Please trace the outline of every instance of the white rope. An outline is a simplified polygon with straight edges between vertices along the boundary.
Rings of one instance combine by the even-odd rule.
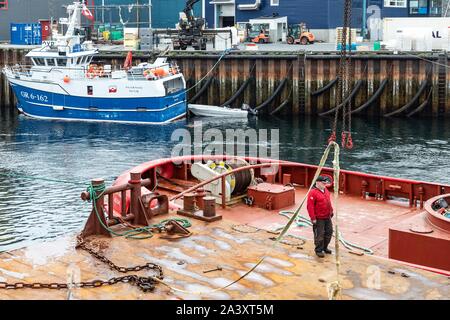
[[[220,62],[224,56],[228,53],[229,49],[226,49],[222,54],[218,60],[213,66],[199,81],[189,88],[185,90],[185,93],[189,92],[191,90],[197,86],[213,71]]]

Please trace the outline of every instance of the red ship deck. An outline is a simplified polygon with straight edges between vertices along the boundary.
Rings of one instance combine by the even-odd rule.
[[[287,219],[278,214],[279,210],[269,210],[247,205],[241,201],[224,207],[216,206],[216,212],[224,219],[209,223],[192,218],[191,236],[174,241],[166,240],[157,235],[150,239],[136,240],[114,237],[90,236],[87,240],[90,246],[120,266],[131,266],[151,262],[161,265],[164,271],[166,284],[189,292],[178,292],[158,283],[154,292],[144,293],[132,285],[123,283],[97,288],[76,288],[69,290],[30,289],[0,290],[0,299],[126,299],[328,299],[327,286],[336,280],[335,254],[320,259],[315,255],[312,241],[303,242],[297,238],[287,236],[282,243],[273,244],[276,231],[287,223]],[[338,223],[343,236],[347,241],[372,249],[376,255],[361,255],[340,245],[341,271],[339,275],[343,291],[341,299],[448,299],[450,295],[450,277],[411,266],[406,263],[387,259],[389,244],[389,230],[408,221],[421,221],[425,211],[416,205],[449,190],[450,186],[444,186],[348,172],[343,172],[344,180],[339,198]],[[0,254],[0,282],[67,282],[67,273],[78,275],[79,281],[104,280],[119,275],[84,251],[75,249],[75,236],[71,236],[7,253]],[[153,189],[171,196],[192,185],[193,181],[187,177],[187,167],[179,167],[172,180],[171,186],[160,180],[157,187],[150,184],[155,180],[157,161],[135,168],[138,176],[125,173],[118,178],[115,185],[108,192],[108,215],[117,214],[127,217],[125,201],[121,201],[127,190],[131,190],[131,196],[129,212],[139,212],[133,205],[133,190],[138,190]],[[297,166],[299,172],[288,170],[295,185],[295,204],[282,210],[295,210],[304,197],[315,166]],[[388,195],[400,195],[405,201],[362,199],[361,193],[380,193],[378,185],[381,180],[383,199],[389,199]],[[241,276],[264,256],[268,256],[266,260],[246,277],[229,288],[213,292],[208,291],[223,287]],[[287,234],[312,239],[311,228],[292,225]],[[167,215],[152,217],[152,223],[171,217],[179,217],[174,209]],[[203,272],[221,266],[221,271]],[[307,216],[306,209],[302,208],[301,215]],[[140,275],[145,275],[149,272],[139,271]],[[182,204],[182,200],[176,200],[176,204]],[[117,203],[117,194],[122,194]],[[145,182],[145,188],[141,189],[141,184]],[[96,205],[102,207],[103,200]],[[141,176],[147,180],[137,180]]]
[[[376,255],[388,257],[388,242],[389,228],[406,218],[416,216],[424,210],[410,208],[403,203],[392,201],[387,202],[376,200],[364,200],[351,196],[341,195],[339,199],[339,227],[345,239],[353,243],[372,249]],[[218,209],[218,212],[228,219],[244,224],[248,224],[260,228],[274,230],[285,225],[288,220],[284,217],[278,214],[278,211],[268,211],[264,209],[252,207],[251,209],[243,204],[238,204],[229,209]],[[289,231],[293,234],[308,238],[313,239],[312,228],[306,227],[299,227],[294,224]],[[282,209],[284,211],[295,210],[305,195],[307,190],[303,189],[296,189],[296,205]],[[309,218],[305,205],[299,214]],[[254,219],[256,214],[258,214],[258,218]]]
[[[94,236],[89,238],[90,245],[118,265],[129,266],[153,262],[163,266],[166,284],[191,292],[204,292],[200,294],[173,291],[159,283],[153,292],[144,293],[133,285],[124,283],[96,288],[74,288],[69,291],[65,290],[35,289],[0,290],[0,299],[162,299],[328,299],[328,285],[336,280],[335,255],[328,255],[322,259],[315,256],[312,242],[301,243],[295,239],[288,237],[290,244],[280,243],[274,246],[273,233],[266,230],[257,230],[226,219],[208,224],[197,220],[192,220],[192,236],[175,241],[163,240],[157,235],[150,239],[140,240]],[[450,281],[448,277],[367,255],[357,256],[342,247],[340,280],[342,287],[341,299],[448,299],[450,295]],[[27,248],[0,254],[0,281],[17,282],[40,282],[44,283],[65,282],[72,277],[74,281],[104,280],[124,275],[114,271],[82,250],[75,250],[75,235],[46,243],[33,245]],[[260,210],[251,214],[243,214],[238,222],[257,221],[260,228],[265,220],[271,225],[279,220]],[[258,262],[266,254],[266,260],[244,279],[224,290],[208,292],[226,285],[238,278]],[[203,274],[203,271],[215,268],[221,266],[223,270]],[[239,213],[231,209],[225,214],[228,218]],[[145,276],[153,273],[141,271],[131,273]]]

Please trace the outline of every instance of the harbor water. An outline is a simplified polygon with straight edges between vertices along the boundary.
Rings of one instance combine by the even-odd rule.
[[[172,148],[180,142],[171,140],[173,130],[185,128],[192,132],[199,123],[191,119],[178,121],[169,125],[155,126],[34,120],[17,114],[15,110],[0,106],[0,251],[23,247],[31,243],[46,241],[67,233],[80,231],[90,211],[90,204],[80,201],[80,192],[84,190],[91,179],[102,177],[109,183],[122,172],[145,161],[171,156]],[[450,184],[450,119],[402,119],[354,118],[352,122],[355,149],[341,152],[341,168],[345,169],[395,177]],[[279,129],[279,145],[280,159],[313,164],[317,164],[323,153],[332,123],[330,118],[311,117],[283,118],[251,118],[247,121],[202,119],[203,132],[213,127],[223,132],[227,129]]]

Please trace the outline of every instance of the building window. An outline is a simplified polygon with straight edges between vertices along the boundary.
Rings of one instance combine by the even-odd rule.
[[[406,2],[406,0],[384,0],[384,7],[390,7],[405,8],[407,7]]]
[[[428,15],[428,0],[409,0],[409,14],[412,15]]]
[[[7,10],[8,8],[8,0],[0,0],[0,10]]]
[[[443,16],[442,13],[442,9],[443,5],[442,0],[430,0],[429,3],[429,12],[430,16],[436,16],[438,17]],[[449,4],[450,6],[450,3]]]
[[[273,6],[279,6],[279,0],[270,0],[270,5]]]

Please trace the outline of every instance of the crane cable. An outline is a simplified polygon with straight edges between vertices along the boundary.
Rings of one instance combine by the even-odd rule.
[[[352,40],[351,33],[351,24],[352,0],[345,0],[344,7],[343,26],[341,39],[340,58],[338,75],[337,98],[337,106],[335,112],[332,132],[328,140],[328,143],[337,141],[337,132],[339,109],[342,108],[342,121],[341,144],[342,148],[347,149],[353,149],[353,142],[351,132],[351,99],[345,104],[345,97],[348,96],[351,90],[349,81],[352,72],[351,47]],[[347,50],[347,44],[348,46],[348,53]]]

